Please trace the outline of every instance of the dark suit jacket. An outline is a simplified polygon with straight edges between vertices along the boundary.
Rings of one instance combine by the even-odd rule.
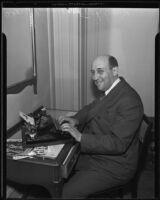
[[[81,149],[82,153],[87,154],[90,161],[90,166],[87,167],[96,168],[100,168],[105,171],[112,173],[114,173],[118,176],[129,176],[135,171],[137,162],[138,150],[138,129],[142,120],[143,114],[143,106],[140,98],[136,91],[120,76],[121,81],[112,89],[108,95],[103,98],[103,100],[96,100],[91,103],[78,112],[74,117],[79,120],[81,127],[82,132],[81,145]]]

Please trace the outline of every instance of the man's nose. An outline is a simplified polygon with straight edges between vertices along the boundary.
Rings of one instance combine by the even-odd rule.
[[[97,80],[98,78],[98,74],[99,73],[95,72],[92,77],[93,80]]]

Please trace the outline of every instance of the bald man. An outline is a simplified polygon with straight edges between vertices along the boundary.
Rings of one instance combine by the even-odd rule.
[[[119,77],[118,70],[118,63],[115,57],[108,55],[102,55],[104,56],[99,56],[93,61],[91,70],[92,78],[97,88],[105,94],[103,98],[97,99],[90,104],[81,109],[77,114],[70,118],[62,115],[59,119],[63,131],[69,132],[81,146],[81,154],[75,168],[74,173],[67,181],[64,185],[62,196],[65,199],[86,198],[91,194],[98,192],[125,182],[132,177],[135,172],[138,158],[138,129],[141,123],[143,115],[143,106],[140,97],[134,89],[121,77]]]

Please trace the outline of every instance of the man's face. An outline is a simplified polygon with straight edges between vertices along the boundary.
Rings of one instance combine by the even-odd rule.
[[[93,62],[91,71],[92,75],[92,79],[97,87],[100,91],[105,91],[110,88],[110,87],[113,83],[114,81],[113,70],[109,68],[109,64],[108,61],[101,58],[98,58]]]

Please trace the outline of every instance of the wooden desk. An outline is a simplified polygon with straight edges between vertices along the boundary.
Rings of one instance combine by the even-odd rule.
[[[38,185],[40,185],[46,188],[49,192],[52,198],[60,198],[61,196],[62,187],[63,183],[63,179],[68,177],[72,170],[75,164],[78,157],[80,151],[80,147],[79,143],[69,143],[64,146],[62,150],[56,159],[44,159],[39,157],[20,159],[22,160],[15,160],[11,159],[13,158],[7,157],[7,179],[21,184]]]
[[[7,172],[6,170],[7,178],[8,180],[16,182],[22,184],[35,185],[39,185],[44,187],[48,190],[51,195],[51,197],[61,197],[62,186],[63,184],[63,180],[68,178],[78,158],[80,151],[80,147],[79,143],[75,143],[71,142],[73,143],[66,143],[62,150],[56,159],[44,159],[39,157],[20,159],[22,160],[14,160],[10,157],[7,157]],[[47,110],[47,113],[52,116],[52,117],[57,118],[61,115],[71,115],[76,113],[74,112],[65,111],[59,110]],[[16,134],[16,138],[21,138],[21,132],[19,132],[17,136],[17,133],[13,135],[12,137],[13,139]],[[15,131],[18,128],[14,128]]]

